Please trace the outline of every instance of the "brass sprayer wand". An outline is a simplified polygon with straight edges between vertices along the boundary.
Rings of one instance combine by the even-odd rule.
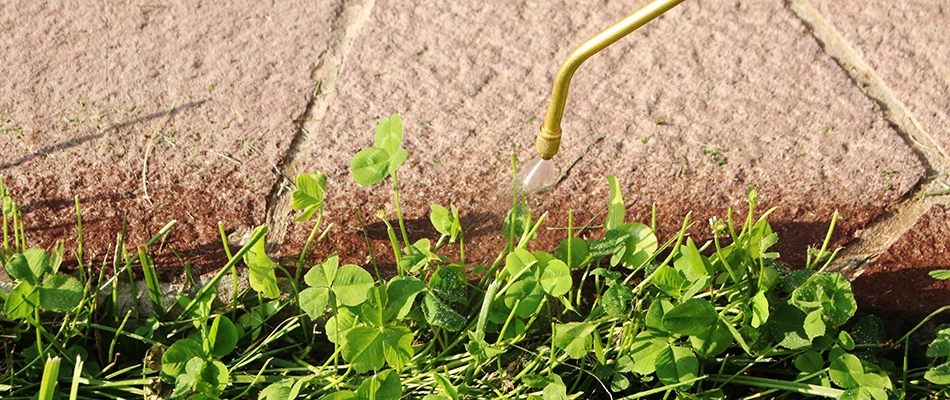
[[[574,73],[581,64],[593,55],[682,2],[684,0],[655,0],[642,8],[589,39],[571,53],[561,67],[555,79],[548,111],[544,122],[537,137],[536,148],[541,158],[548,161],[558,152],[561,136],[560,124],[571,79]]]

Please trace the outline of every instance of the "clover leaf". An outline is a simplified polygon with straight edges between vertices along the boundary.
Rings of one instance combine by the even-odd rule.
[[[292,210],[303,211],[299,216],[295,217],[295,221],[301,222],[309,220],[315,212],[323,208],[324,202],[325,189],[327,181],[327,176],[318,171],[311,173],[306,173],[299,175],[296,179],[297,190],[292,193]]]
[[[265,242],[263,239],[256,242],[244,256],[244,261],[247,265],[249,269],[249,282],[252,288],[261,293],[268,298],[277,298],[280,294],[275,273],[276,263],[268,257],[265,251]],[[252,236],[259,230],[265,228],[261,226],[252,231]]]
[[[373,185],[383,180],[389,175],[393,175],[408,157],[408,152],[401,147],[403,139],[403,127],[402,122],[398,114],[394,114],[377,125],[374,141],[375,146],[361,150],[352,157],[350,164],[351,172],[355,181],[362,186],[368,186]]]

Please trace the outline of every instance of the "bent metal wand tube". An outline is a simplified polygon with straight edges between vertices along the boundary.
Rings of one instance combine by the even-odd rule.
[[[562,65],[555,78],[548,110],[545,120],[537,136],[536,149],[542,159],[549,160],[558,152],[561,136],[560,124],[571,79],[574,73],[581,64],[593,55],[679,4],[684,0],[655,0],[589,39],[574,50]]]

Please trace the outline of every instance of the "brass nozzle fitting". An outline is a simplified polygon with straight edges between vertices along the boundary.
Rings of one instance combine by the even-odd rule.
[[[536,149],[542,159],[549,160],[558,152],[561,139],[561,131],[560,129],[555,132],[549,131],[543,124],[539,129],[536,141]]]

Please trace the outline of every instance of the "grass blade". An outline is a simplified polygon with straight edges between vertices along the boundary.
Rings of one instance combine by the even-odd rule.
[[[169,233],[172,228],[177,224],[178,220],[172,220],[163,227],[152,237],[146,242],[145,246],[150,246]]]
[[[54,395],[56,392],[57,380],[60,368],[61,358],[59,357],[55,357],[51,358],[48,358],[45,364],[38,397],[39,400],[52,400]]]
[[[75,206],[77,221],[77,249],[76,254],[77,268],[79,271],[80,281],[85,281],[85,270],[83,261],[84,255],[83,249],[82,226],[82,217],[79,199],[79,195],[75,195]]]
[[[699,376],[694,378],[683,381],[659,387],[644,391],[639,392],[631,395],[620,398],[619,400],[630,400],[637,399],[653,395],[659,393],[674,390],[679,387],[684,386],[690,385],[694,382],[702,380],[707,378],[707,376]]]
[[[239,260],[243,260],[243,256],[260,240],[262,240],[269,228],[266,225],[262,226],[234,256],[208,283],[199,289],[195,296],[184,309],[180,315],[179,320],[183,315],[188,315],[191,310],[198,305],[199,301],[209,290],[213,290],[222,277],[232,269]]]
[[[727,377],[709,376],[707,379],[712,382],[724,382],[728,380],[729,383],[754,387],[773,389],[777,389],[801,394],[831,398],[839,398],[844,394],[844,390],[822,386],[796,382],[765,378],[746,376],[731,376]]]
[[[79,380],[80,379],[83,366],[83,361],[81,357],[77,354],[74,368],[73,373],[69,400],[76,400],[78,396]]]
[[[138,246],[138,254],[152,307],[153,315],[160,319],[164,317],[164,306],[161,297],[161,290],[154,265],[148,252],[148,248],[144,245]]]

